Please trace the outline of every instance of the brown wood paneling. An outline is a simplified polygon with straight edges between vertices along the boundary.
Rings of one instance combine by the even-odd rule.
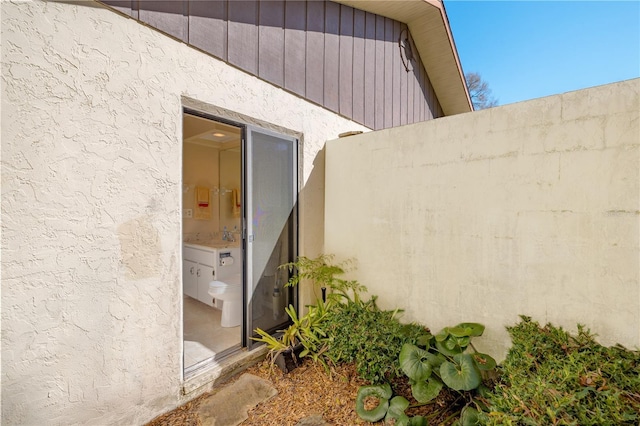
[[[398,54],[400,61],[400,66],[399,70],[400,74],[400,125],[406,125],[408,122],[408,76],[411,65],[406,57],[402,57],[407,54],[400,51],[400,46],[398,46]],[[407,34],[405,25],[401,24],[398,39],[406,37]]]
[[[401,58],[398,42],[401,30],[407,26],[391,19],[324,0],[104,0],[105,4],[186,42],[243,70],[374,129],[380,129],[442,116],[442,109],[416,51],[416,57],[407,73]]]
[[[445,114],[444,113],[432,85],[431,84],[430,80],[428,80],[428,76],[427,74],[428,86],[428,90],[432,93],[433,105],[431,111],[432,109],[432,114],[431,118],[437,118],[441,117]]]
[[[413,60],[410,75],[409,102],[411,103],[410,114],[408,119],[412,123],[419,121],[419,105],[420,93],[419,95],[420,87],[419,75],[420,69],[420,60],[419,55],[411,39],[410,38],[412,48]]]
[[[415,114],[415,100],[417,97],[416,88],[418,83],[412,70],[409,75],[408,100],[408,117],[407,119],[409,124],[416,123]]]
[[[426,88],[426,83],[427,79],[425,70],[421,67],[421,75],[422,85],[421,90],[422,94],[421,101],[421,120],[423,121],[429,119],[429,103],[428,99],[429,93],[427,86]]]
[[[436,118],[443,117],[444,115],[444,111],[443,113],[442,107],[437,98],[434,91],[433,90],[432,86],[430,86],[431,89],[434,94],[435,108],[435,112],[432,117],[432,118]]]
[[[297,0],[287,0],[285,4],[285,32],[284,73],[284,87],[301,96],[305,96],[306,66],[305,68],[306,58],[306,2]]]
[[[307,2],[306,26],[307,26],[305,59],[306,61],[306,76],[305,91],[307,99],[322,105],[324,97],[324,31],[325,13],[324,2],[315,1]]]
[[[400,98],[400,125],[403,126],[407,123],[407,118],[409,114],[409,103],[408,105],[409,99],[409,74],[406,70],[402,64],[402,57],[400,57]],[[400,56],[400,49],[398,49],[398,56]]]
[[[424,95],[423,91],[424,81],[423,75],[424,71],[422,67],[418,67],[417,72],[418,86],[417,90],[418,94],[417,99],[417,121],[424,121]]]
[[[415,72],[416,62],[411,61],[409,73],[408,71],[407,75],[407,123],[409,124],[414,123],[414,98],[416,82],[415,76]]]
[[[393,117],[394,95],[393,91],[394,81],[394,56],[395,51],[393,43],[393,33],[394,21],[393,21],[385,17],[384,61],[384,77],[385,81],[384,86],[384,98],[385,102],[384,109],[384,128],[388,128],[393,126]]]
[[[411,122],[414,123],[420,121],[420,105],[419,103],[421,98],[420,93],[420,81],[419,77],[420,71],[420,65],[418,61],[417,55],[415,60],[413,62],[413,68],[411,72],[411,76],[412,86],[410,90],[411,95],[410,96],[412,104],[412,115],[410,118]],[[414,56],[418,53],[414,51]]]
[[[254,0],[230,0],[228,4],[228,15],[229,19],[228,28],[228,62],[254,75],[258,75],[258,1]]]
[[[375,128],[376,130],[385,128],[385,100],[386,96],[385,75],[385,34],[386,20],[384,17],[377,15],[376,20],[375,67]]]
[[[375,91],[376,61],[376,15],[367,12],[365,18],[365,48],[364,81],[364,124],[370,128],[375,128]]]
[[[187,42],[188,34],[188,0],[149,0],[138,2],[139,8],[139,20],[153,27],[182,41]]]
[[[188,42],[192,45],[217,57],[223,60],[227,61],[227,8],[228,0],[211,0],[209,1],[191,1],[189,4],[189,38]]]
[[[400,56],[398,44],[400,33],[400,23],[397,21],[393,21],[393,33],[391,42],[392,46],[392,51],[393,81],[392,85],[393,87],[392,91],[393,95],[393,119],[392,123],[393,127],[401,125],[401,86],[402,74],[404,70]]]
[[[365,112],[364,108],[365,98],[365,24],[365,12],[360,10],[355,9],[353,17],[353,74],[352,79],[353,83],[353,109],[352,116],[354,121],[361,123],[365,123]]]
[[[285,50],[284,25],[285,5],[283,0],[262,0],[259,7],[258,68],[258,76],[280,87],[284,87],[284,54]]]
[[[352,117],[353,111],[353,51],[353,37],[354,33],[353,22],[353,8],[342,5],[340,8],[340,26],[339,47],[340,51],[339,68],[339,113],[348,117]]]
[[[118,11],[122,13],[130,16],[134,18],[134,19],[138,19],[138,11],[137,6],[138,0],[101,0],[101,2]]]
[[[423,92],[424,116],[424,120],[428,120],[433,118],[433,112],[432,108],[434,95],[433,91],[430,88],[428,76],[425,70],[423,68],[423,77],[424,81]]]
[[[324,66],[324,106],[333,111],[339,112],[339,62],[340,58],[339,41],[339,31],[340,7],[337,3],[325,2],[325,36],[324,45],[325,49]]]

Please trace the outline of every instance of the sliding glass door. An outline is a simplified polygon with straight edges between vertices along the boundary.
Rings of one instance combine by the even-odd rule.
[[[266,331],[273,331],[283,328],[289,320],[283,308],[291,304],[297,307],[296,290],[284,287],[289,278],[288,270],[278,266],[294,260],[297,252],[298,141],[294,138],[247,126],[244,144],[245,186],[246,270],[245,285],[246,345],[251,347],[255,329],[260,328]]]

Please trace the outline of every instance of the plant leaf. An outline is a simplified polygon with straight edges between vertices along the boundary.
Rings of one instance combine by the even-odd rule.
[[[396,419],[396,425],[401,424],[406,424],[409,420],[408,416],[405,414],[405,410],[410,406],[409,401],[405,398],[401,396],[396,396],[391,399],[388,410],[385,417],[385,423],[390,421],[392,419]]]
[[[443,342],[436,341],[436,349],[442,354],[448,356],[453,356],[457,354],[459,354],[463,351],[458,347],[454,346],[454,349],[448,349]],[[449,340],[445,341],[448,342]]]
[[[426,418],[422,416],[415,416],[411,418],[410,418],[409,422],[406,426],[428,426],[428,424]]]
[[[459,325],[454,327],[449,327],[448,330],[451,335],[455,337],[465,337],[470,335],[471,331],[470,329],[469,329]]]
[[[442,382],[435,377],[431,377],[428,381],[422,381],[412,386],[412,394],[415,399],[420,403],[424,403],[428,402],[432,400],[438,396],[443,386]]]
[[[454,363],[447,361],[440,366],[440,374],[443,381],[448,386],[455,390],[463,390],[467,391],[477,388],[481,383],[481,377],[479,372],[475,365],[471,355],[467,354],[458,354],[454,356]]]
[[[449,335],[448,328],[445,327],[445,328],[441,330],[438,334],[436,334],[435,338],[437,342],[443,342]]]
[[[402,347],[399,357],[399,361],[402,371],[411,379],[417,382],[419,381],[426,380],[431,375],[432,367],[428,360],[428,352],[414,345],[406,343]]]
[[[432,369],[439,369],[440,366],[446,359],[444,355],[440,353],[435,354],[431,353],[428,353],[427,358],[432,367]]]
[[[257,338],[255,337],[251,337],[252,340],[261,342],[266,343],[270,350],[273,352],[286,349],[288,346],[281,341],[272,336],[260,328],[256,328],[254,331],[262,337]]]
[[[359,388],[356,399],[356,412],[361,419],[371,422],[376,422],[382,419],[386,414],[389,407],[389,399],[392,395],[392,391],[389,384],[373,386],[363,386]],[[378,398],[379,404],[374,408],[370,410],[366,410],[364,406],[365,399],[370,396]]]
[[[431,342],[434,337],[431,333],[427,333],[425,334],[420,336],[417,340],[417,344],[426,348],[427,349],[431,346]]]
[[[455,341],[458,347],[459,346],[461,348],[465,348],[469,345],[470,341],[470,337],[468,336],[464,336],[466,337],[459,337],[455,338]]]
[[[474,337],[481,336],[485,330],[485,326],[481,324],[477,323],[462,323],[455,326],[457,327],[466,328],[464,329],[469,329],[467,336]]]
[[[454,337],[451,337],[444,341],[443,343],[446,348],[452,351],[454,351],[460,349]]]
[[[480,424],[479,420],[478,411],[474,408],[469,406],[465,406],[461,411],[460,422],[461,426],[475,426]]]
[[[479,353],[471,354],[475,364],[480,371],[487,371],[492,370],[496,368],[497,364],[494,358],[487,354]]]

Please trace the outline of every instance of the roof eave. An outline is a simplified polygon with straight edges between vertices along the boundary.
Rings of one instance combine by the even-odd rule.
[[[472,105],[443,3],[439,0],[335,0],[336,2],[393,19],[407,24],[423,64],[445,115],[452,115],[472,111]]]

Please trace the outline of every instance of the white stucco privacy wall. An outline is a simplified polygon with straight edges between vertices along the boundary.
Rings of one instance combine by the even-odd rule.
[[[303,152],[300,209],[300,253],[314,255],[323,249],[323,159],[319,152],[326,141],[345,131],[366,129],[223,63],[162,34],[92,2],[1,1],[2,80],[2,203],[2,425],[141,424],[179,404],[182,372],[181,257],[181,216],[182,106],[197,106],[239,120],[250,118],[286,129],[301,137]]]
[[[640,79],[599,87],[327,142],[326,154],[325,251],[341,258],[357,258],[358,269],[351,274],[376,295],[382,308],[405,308],[404,321],[419,321],[435,331],[462,321],[482,322],[488,327],[479,345],[484,350],[501,358],[511,343],[504,327],[515,324],[522,313],[542,323],[551,322],[574,332],[578,322],[589,327],[603,344],[620,343],[630,348],[640,347],[640,96]]]

